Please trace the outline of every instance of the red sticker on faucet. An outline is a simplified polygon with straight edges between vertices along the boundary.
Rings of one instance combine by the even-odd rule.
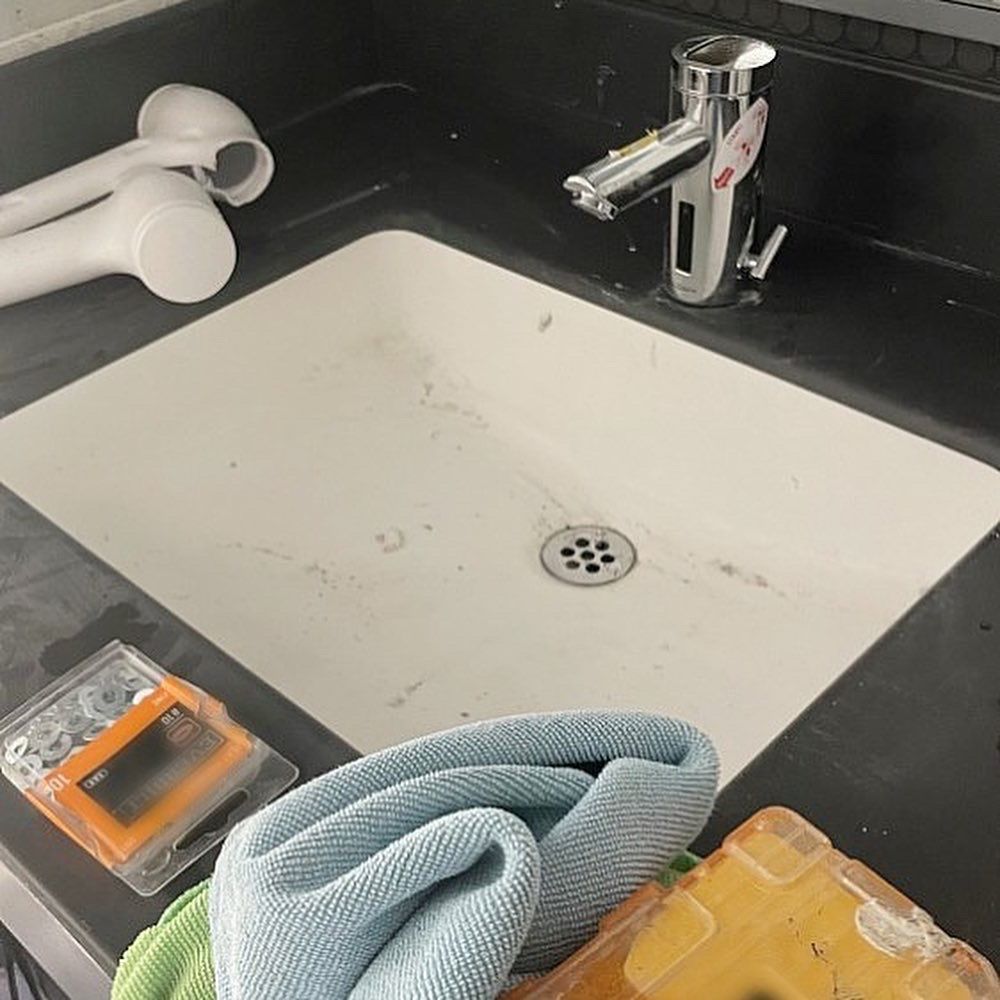
[[[768,104],[762,96],[756,100],[741,116],[725,136],[713,161],[711,174],[713,190],[722,191],[738,184],[752,168],[762,148],[768,114]]]

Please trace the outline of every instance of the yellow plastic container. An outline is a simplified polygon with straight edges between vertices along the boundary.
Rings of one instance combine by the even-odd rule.
[[[1000,981],[988,960],[937,928],[929,916],[863,864],[841,854],[820,831],[789,809],[771,807],[758,813],[727,837],[722,847],[670,888],[647,884],[604,920],[599,935],[544,979],[526,984],[506,995],[511,1000],[787,1000],[1000,1000]]]

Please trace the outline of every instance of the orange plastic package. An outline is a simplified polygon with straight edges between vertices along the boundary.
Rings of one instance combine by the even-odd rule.
[[[0,773],[57,827],[140,895],[153,895],[224,837],[237,821],[266,804],[295,780],[298,768],[258,737],[231,719],[222,703],[189,682],[168,673],[139,650],[115,640],[75,666],[0,722]]]
[[[547,976],[523,985],[505,995],[505,1000],[804,1000],[1000,1000],[1000,981],[989,962],[970,947],[949,937],[919,908],[863,864],[839,853],[821,832],[791,810],[773,806],[756,814],[726,838],[724,845],[670,888],[649,883],[603,920],[599,935]]]

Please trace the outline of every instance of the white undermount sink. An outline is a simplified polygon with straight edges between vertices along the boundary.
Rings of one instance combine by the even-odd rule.
[[[411,233],[387,232],[367,237],[0,421],[0,479],[231,654],[364,751],[470,718],[576,706],[634,706],[688,717],[715,737],[728,778],[741,768],[1000,519],[1000,480],[993,469],[757,371]],[[613,526],[633,540],[639,559],[632,573],[604,587],[576,587],[551,578],[540,565],[539,548],[551,532],[574,524]]]

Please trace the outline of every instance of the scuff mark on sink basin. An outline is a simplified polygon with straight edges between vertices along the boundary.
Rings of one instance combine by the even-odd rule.
[[[727,560],[715,559],[710,564],[724,575],[752,587],[760,589],[771,589],[776,593],[784,596],[783,592],[772,586],[766,577],[759,573],[747,571]]]
[[[391,554],[402,550],[406,545],[406,536],[403,530],[395,525],[383,531],[378,533],[374,536],[375,541],[380,547],[383,554]]]

